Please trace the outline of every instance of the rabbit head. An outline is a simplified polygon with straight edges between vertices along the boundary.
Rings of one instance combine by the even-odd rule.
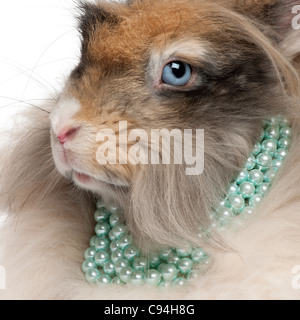
[[[242,166],[260,135],[262,121],[274,115],[291,113],[292,100],[288,96],[298,95],[299,81],[292,60],[300,53],[299,31],[292,28],[292,8],[298,1],[284,0],[241,1],[175,0],[134,0],[123,3],[98,1],[93,4],[81,4],[79,21],[82,43],[80,62],[71,74],[50,116],[52,154],[58,171],[80,188],[103,197],[106,201],[115,200],[123,209],[123,217],[129,229],[139,244],[181,245],[185,241],[198,245],[201,241],[198,228],[207,225],[211,212],[223,196],[230,181]],[[104,157],[111,151],[107,140],[100,141],[98,133],[105,131],[113,135],[112,149],[117,146],[116,159],[129,157],[129,150],[138,142],[148,151],[151,129],[168,129],[161,132],[162,139],[165,131],[190,129],[194,137],[197,129],[204,129],[204,170],[200,174],[186,175],[187,163],[175,164],[127,163],[117,161],[100,163],[99,149],[106,142],[107,151],[102,153]],[[146,140],[141,137],[135,141],[127,139],[126,149],[120,140],[136,129],[141,129],[148,134]],[[126,123],[126,131],[120,130],[120,123]],[[158,144],[159,156],[162,151]]]

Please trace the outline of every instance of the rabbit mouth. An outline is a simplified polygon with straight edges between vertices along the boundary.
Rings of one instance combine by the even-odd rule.
[[[87,188],[89,187],[89,184],[93,189],[93,186],[101,184],[104,184],[110,187],[119,188],[127,188],[130,186],[128,182],[124,180],[114,176],[109,175],[105,173],[101,175],[97,175],[97,177],[95,177],[91,175],[74,170],[72,170],[72,180],[76,183]]]
[[[73,171],[73,180],[76,180],[80,182],[81,183],[87,184],[93,182],[95,179],[92,177],[86,174],[81,173],[76,171]]]
[[[104,166],[98,167],[98,170],[89,170],[88,168],[90,167],[86,160],[82,158],[79,154],[67,148],[60,144],[52,137],[52,153],[54,161],[56,168],[63,176],[72,181],[81,188],[95,192],[102,192],[103,190],[108,188],[113,189],[127,189],[130,187],[130,183],[126,178],[119,175],[111,168]]]

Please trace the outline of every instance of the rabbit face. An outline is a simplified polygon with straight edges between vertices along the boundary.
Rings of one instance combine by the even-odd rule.
[[[100,194],[110,192],[138,194],[143,199],[141,192],[151,192],[151,183],[157,187],[149,197],[163,197],[167,194],[175,195],[176,186],[167,178],[174,177],[184,185],[194,201],[194,207],[188,209],[203,220],[224,191],[230,179],[242,165],[261,132],[261,121],[274,114],[284,113],[282,88],[278,80],[278,73],[289,83],[293,82],[293,73],[290,65],[273,45],[279,35],[258,20],[271,1],[264,1],[264,5],[251,6],[248,2],[240,1],[146,0],[142,1],[130,1],[126,4],[102,2],[94,5],[88,4],[82,7],[83,13],[80,18],[80,28],[82,36],[82,55],[79,65],[71,74],[59,101],[51,116],[51,135],[53,155],[58,170],[81,187]],[[183,169],[177,166],[163,166],[122,164],[118,163],[101,165],[96,156],[100,144],[97,140],[97,133],[105,128],[115,131],[118,146],[120,136],[119,121],[127,121],[127,130],[140,129],[148,131],[152,129],[205,129],[205,173],[198,177],[187,177],[182,175]],[[244,11],[242,6],[249,8],[249,17],[238,12]],[[163,210],[170,211],[171,205]],[[196,203],[201,198],[198,208]]]

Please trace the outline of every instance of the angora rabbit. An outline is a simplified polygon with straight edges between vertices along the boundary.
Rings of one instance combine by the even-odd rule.
[[[6,270],[6,290],[0,290],[1,299],[289,299],[300,299],[299,283],[300,257],[300,139],[299,69],[300,43],[300,0],[130,0],[121,2],[79,3],[79,28],[82,40],[81,61],[69,77],[57,100],[50,104],[26,112],[8,140],[3,141],[1,156],[0,199],[1,209],[9,214],[0,234],[0,242],[3,252],[0,263]],[[169,247],[202,247],[209,254],[210,262],[206,269],[194,274],[191,281],[181,286],[164,284],[164,288],[145,285],[120,284],[94,285],[87,282],[81,269],[84,253],[94,232],[96,203],[100,196],[104,204],[116,203],[121,211],[121,218],[137,246],[146,254]],[[207,235],[213,212],[228,191],[228,186],[243,167],[261,135],[263,123],[278,116],[286,118],[292,128],[292,144],[271,188],[248,218],[236,217],[238,222],[215,228]],[[195,143],[197,129],[204,130],[203,170],[197,174],[187,174],[188,161],[167,163],[104,161],[111,148],[101,154],[101,146],[109,141],[99,139],[99,132],[115,132],[118,159],[129,157],[130,148],[147,142],[141,136],[135,142],[129,139],[126,148],[119,140],[136,129],[148,133],[153,129],[162,129],[192,132]],[[126,121],[126,132],[118,127]],[[159,161],[163,151],[158,142]],[[175,142],[169,148],[174,152]],[[134,155],[140,156],[141,150]]]

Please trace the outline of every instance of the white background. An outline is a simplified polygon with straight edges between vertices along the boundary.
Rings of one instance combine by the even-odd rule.
[[[75,17],[76,15],[75,4],[74,0],[0,0],[0,136],[4,129],[12,127],[17,112],[23,107],[32,104],[38,105],[50,98],[55,91],[59,91],[62,87],[66,77],[79,59],[80,49],[79,35],[76,28],[77,24]],[[4,220],[0,217],[0,223]]]
[[[76,19],[75,1],[71,0],[1,0],[0,7],[0,129],[7,125],[7,117],[11,116],[22,106],[42,103],[44,99],[51,98],[52,94],[60,90],[66,77],[79,58],[79,35],[76,29],[77,24]]]

